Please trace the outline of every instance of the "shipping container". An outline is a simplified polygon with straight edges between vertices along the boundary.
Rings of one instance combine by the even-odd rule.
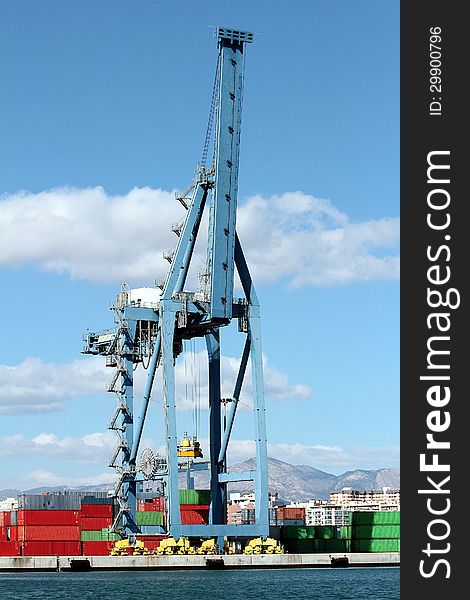
[[[82,551],[82,555],[87,556],[104,556],[109,555],[110,551],[114,545],[114,541],[81,541]]]
[[[17,517],[17,525],[49,525],[53,526],[72,525],[79,525],[80,513],[79,511],[65,510],[18,510]]]
[[[18,556],[20,553],[20,544],[15,541],[0,541],[0,556]]]
[[[331,539],[317,539],[311,538],[309,539],[285,539],[283,543],[285,550],[289,553],[339,553],[350,552],[350,545],[349,540]]]
[[[165,497],[161,496],[159,497],[151,498],[143,500],[139,500],[138,505],[140,507],[139,510],[158,511],[165,511]]]
[[[305,520],[305,508],[295,507],[277,507],[277,516],[278,520],[301,520],[299,521]]]
[[[108,527],[112,525],[113,521],[112,517],[82,517],[80,521],[80,526],[81,530],[100,530]]]
[[[210,504],[210,490],[200,490],[188,489],[179,490],[180,504]]]
[[[0,511],[0,526],[8,526],[11,524],[10,517],[10,511]]]
[[[34,495],[26,494],[20,494],[18,497],[18,509],[23,510],[79,510],[84,493],[85,492],[63,492],[61,493],[51,493]]]
[[[209,504],[197,504],[199,505],[193,504],[180,504],[180,510],[183,511],[189,510],[202,511],[204,512],[209,510],[210,506]],[[254,515],[254,510],[253,513]]]
[[[81,541],[117,541],[121,539],[121,537],[119,534],[111,532],[107,529],[100,530],[89,530],[81,531]]]
[[[28,526],[18,526],[18,540],[21,541],[80,541],[80,526],[55,526],[33,525]]]
[[[163,502],[152,503],[150,502],[139,502],[137,508],[138,511],[145,512],[164,512],[165,510],[165,503]]]
[[[81,502],[83,504],[108,504],[112,505],[116,504],[116,498],[113,496],[108,496],[106,492],[97,492],[92,495],[87,494],[82,497]]]
[[[17,512],[16,510],[10,512],[10,525],[17,525]]]
[[[136,513],[136,524],[140,526],[141,525],[163,525],[164,523],[163,513],[156,511],[144,511]]]
[[[81,517],[104,517],[113,518],[113,504],[89,504],[81,503]]]
[[[280,531],[281,539],[311,539],[315,538],[315,528],[312,526],[282,526]]]
[[[286,527],[287,526],[304,526],[305,524],[305,520],[288,519],[282,520],[278,519],[277,522],[278,525]]]
[[[99,530],[82,530],[81,533],[81,541],[103,541],[103,538],[101,529]]]
[[[24,541],[22,547],[22,554],[25,556],[81,556],[81,545],[79,541],[48,541],[44,540],[42,541]]]
[[[150,551],[150,552],[154,550],[160,545],[160,541],[166,537],[164,536],[139,536],[138,534],[137,539],[143,542],[146,549]]]
[[[182,524],[198,525],[207,524],[209,519],[209,510],[181,510],[181,520]]]
[[[21,552],[23,556],[53,556],[53,542],[49,540],[42,540],[40,541],[26,541],[22,542]]]
[[[387,524],[396,525],[400,525],[400,511],[369,511],[371,512],[363,511],[355,511],[349,513],[349,525],[383,525]]]
[[[351,539],[400,539],[400,525],[356,525],[351,527]]]
[[[339,536],[338,526],[323,525],[321,526],[315,526],[315,537],[319,539],[337,539]]]
[[[18,541],[18,527],[15,525],[14,527],[13,525],[7,528],[7,539],[11,540],[12,541]]]
[[[0,542],[7,541],[8,541],[7,532],[7,527],[5,526],[0,526]]]
[[[400,552],[400,539],[351,539],[351,552]]]
[[[101,531],[102,536],[101,537],[102,541],[118,541],[118,540],[122,539],[120,535],[114,532],[110,532],[108,528],[103,528]]]

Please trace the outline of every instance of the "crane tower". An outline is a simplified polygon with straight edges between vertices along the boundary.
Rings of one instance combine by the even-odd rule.
[[[236,229],[240,136],[245,46],[253,41],[253,33],[219,27],[215,31],[218,44],[218,58],[210,122],[214,119],[213,163],[208,167],[204,164],[208,146],[207,135],[202,164],[198,165],[195,178],[190,187],[176,197],[187,211],[183,223],[172,227],[178,237],[176,249],[164,255],[170,262],[168,274],[159,287],[134,289],[123,286],[114,306],[115,328],[96,333],[86,332],[83,353],[105,355],[107,365],[116,369],[107,390],[115,393],[117,405],[109,427],[116,432],[118,443],[110,464],[117,472],[116,494],[119,508],[113,527],[125,535],[140,532],[136,519],[137,483],[144,477],[163,481],[166,491],[167,533],[172,536],[217,537],[231,536],[240,537],[267,536],[269,532],[268,509],[267,454],[259,303]],[[178,443],[175,386],[175,364],[183,348],[183,341],[204,337],[207,349],[209,458],[204,462],[197,459],[202,455],[197,444],[181,448]],[[226,459],[246,371],[251,358],[252,394],[256,469],[242,472],[228,472]],[[191,470],[208,469],[210,477],[210,498],[209,521],[207,525],[181,524],[178,475],[183,469],[182,456]],[[162,369],[166,456],[157,458],[152,452],[145,451],[139,463],[138,457],[141,439],[157,370]],[[221,333],[236,318],[238,322],[238,331],[244,338],[243,349],[231,399],[221,399]],[[255,523],[250,525],[227,525],[226,520],[226,483],[252,480],[255,493]],[[205,208],[208,214],[207,256],[200,289],[188,292],[185,287],[196,242]],[[149,361],[146,386],[139,416],[134,415],[133,372],[143,361]],[[234,279],[237,270],[244,296],[234,298]],[[222,405],[228,400],[229,411],[222,415]]]

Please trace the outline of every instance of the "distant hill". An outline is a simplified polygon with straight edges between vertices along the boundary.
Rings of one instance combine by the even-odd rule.
[[[395,489],[400,489],[400,468],[386,468],[375,470],[360,470],[348,471],[338,476],[323,471],[307,465],[294,465],[269,457],[268,463],[269,491],[278,493],[280,498],[287,501],[306,501],[314,498],[319,499],[328,499],[331,492],[347,486],[359,491],[367,490],[380,489],[385,486]],[[0,500],[10,497],[15,497],[20,493],[40,494],[45,492],[62,491],[106,491],[114,488],[109,484],[100,484],[95,486],[41,487],[21,491],[12,489],[0,490]],[[252,458],[233,466],[228,470],[233,471],[253,470],[256,466],[256,459]],[[208,488],[209,476],[208,472],[197,472],[195,476],[195,488]],[[254,489],[251,482],[232,483],[229,487],[229,491],[248,491]],[[184,486],[184,477],[181,477],[181,485]]]
[[[272,458],[268,458],[268,472],[269,490],[279,494],[280,498],[289,501],[305,501],[313,499],[328,499],[330,492],[347,487],[362,491],[366,490],[381,489],[385,486],[395,489],[400,489],[400,468],[385,468],[377,470],[359,470],[349,471],[337,476],[331,474],[306,465],[294,465]],[[255,457],[244,462],[230,467],[230,471],[236,471],[253,470],[256,466]],[[229,491],[247,491],[253,489],[252,482],[241,482],[229,485]],[[195,487],[206,487],[204,480],[208,481],[206,473],[196,474],[195,481]]]

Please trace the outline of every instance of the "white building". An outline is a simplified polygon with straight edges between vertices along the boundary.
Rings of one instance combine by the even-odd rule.
[[[11,498],[9,497],[4,500],[0,501],[0,511],[8,511],[17,510],[18,508],[18,500],[15,498]]]
[[[322,525],[333,525],[340,526],[349,524],[348,511],[343,506],[324,501],[317,501],[308,502],[305,508],[305,521],[307,526]]]
[[[383,487],[382,490],[369,490],[363,491],[353,490],[352,488],[346,487],[339,491],[330,492],[330,503],[344,507],[348,511],[360,510],[361,511],[400,511],[400,491],[392,489],[389,487]]]

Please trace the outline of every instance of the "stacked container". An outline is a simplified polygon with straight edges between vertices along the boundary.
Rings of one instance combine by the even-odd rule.
[[[184,489],[179,490],[180,510],[182,524],[195,524],[193,525],[207,524],[209,519],[210,490],[205,490]]]
[[[349,539],[352,552],[400,552],[400,511],[375,511],[373,512],[350,512],[349,517],[350,526],[341,528],[341,536],[345,539]]]
[[[54,555],[80,555],[81,551],[80,542],[80,512],[76,510],[26,509],[20,509],[17,513],[17,520],[16,535],[21,547],[21,554],[29,556]]]
[[[328,526],[282,526],[280,531],[281,535],[281,540],[286,551],[290,553],[318,553],[349,552],[350,546],[346,540],[338,539],[338,529],[334,526]]]
[[[113,524],[114,512],[114,500],[111,498],[99,498],[87,497],[82,500],[80,522],[81,532],[81,546],[83,555],[108,555],[115,541],[120,539],[119,535],[110,532],[109,529]]]

